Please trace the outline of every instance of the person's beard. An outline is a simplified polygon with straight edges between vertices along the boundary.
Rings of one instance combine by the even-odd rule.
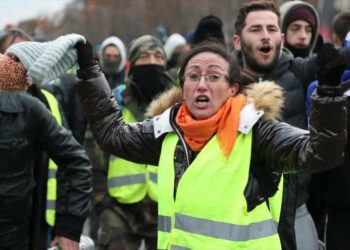
[[[278,60],[280,54],[281,48],[281,43],[275,45],[275,53],[271,62],[267,64],[260,64],[254,56],[254,53],[252,45],[245,43],[242,39],[241,42],[241,46],[243,57],[243,59],[245,66],[257,73],[264,74],[265,74],[271,71],[271,70],[275,65],[275,64]]]

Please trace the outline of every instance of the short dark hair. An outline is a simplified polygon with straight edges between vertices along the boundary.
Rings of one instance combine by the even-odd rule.
[[[332,29],[333,31],[343,43],[345,39],[347,34],[350,30],[350,11],[343,11],[345,12],[338,13],[334,18],[332,22]]]
[[[232,56],[221,43],[217,42],[207,41],[197,45],[194,47],[184,55],[178,74],[178,81],[181,87],[183,86],[184,82],[184,77],[185,69],[187,65],[191,58],[192,58],[198,54],[202,53],[207,52],[213,53],[218,55],[224,59],[229,63],[228,82],[231,85],[235,83],[242,84],[240,72],[241,68],[239,64],[236,62]]]
[[[238,15],[234,24],[235,32],[237,35],[241,35],[241,33],[246,24],[246,18],[249,13],[255,11],[270,11],[276,14],[278,18],[278,26],[279,24],[280,14],[279,10],[273,1],[250,1],[252,2],[243,3],[240,8],[238,12]]]

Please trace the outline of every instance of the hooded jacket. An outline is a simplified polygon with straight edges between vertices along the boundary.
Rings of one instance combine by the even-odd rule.
[[[295,9],[300,8],[305,8],[309,10],[314,16],[316,21],[315,26],[316,27],[312,27],[312,35],[309,48],[309,55],[307,56],[311,56],[315,48],[317,42],[317,38],[320,30],[320,22],[319,15],[316,9],[310,4],[306,2],[297,0],[295,1],[288,1],[284,3],[280,6],[280,11],[281,15],[280,20],[280,26],[282,30],[282,32],[286,34],[287,30],[287,21],[289,16]]]
[[[116,47],[119,50],[121,58],[119,66],[117,70],[118,74],[115,76],[111,75],[111,76],[106,75],[107,79],[110,84],[112,89],[116,87],[119,83],[123,81],[125,76],[125,66],[127,58],[127,55],[125,46],[121,39],[115,36],[110,36],[103,41],[101,45],[99,56],[99,61],[102,69],[102,71],[105,65],[105,64],[103,56],[103,52],[106,47],[112,45]]]
[[[280,173],[315,172],[331,168],[342,162],[343,152],[346,141],[346,120],[345,101],[344,97],[324,97],[316,96],[313,100],[313,110],[310,120],[313,129],[310,134],[306,131],[272,119],[260,120],[253,126],[253,145],[257,146],[256,156],[264,169],[269,173],[274,172]],[[93,68],[90,68],[83,75],[90,75],[90,79],[81,81],[78,85],[78,90],[80,94],[82,103],[88,116],[88,120],[95,138],[100,145],[102,149],[117,156],[140,163],[158,165],[163,140],[167,131],[174,131],[180,139],[175,151],[174,159],[175,163],[176,183],[194,158],[193,153],[185,142],[181,131],[174,121],[178,105],[173,106],[159,116],[134,124],[125,124],[116,101],[111,95],[111,91],[103,75],[98,76],[98,65]]]

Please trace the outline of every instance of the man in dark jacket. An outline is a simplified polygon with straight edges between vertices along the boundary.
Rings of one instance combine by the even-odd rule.
[[[241,52],[243,57],[243,66],[246,73],[258,81],[267,80],[273,80],[284,89],[285,97],[285,103],[282,116],[287,123],[305,129],[307,124],[304,101],[305,97],[305,90],[307,86],[315,77],[316,68],[315,57],[309,59],[295,58],[291,55],[281,50],[283,45],[283,35],[280,28],[279,11],[273,3],[269,2],[251,2],[243,5],[239,11],[239,14],[235,23],[235,33],[233,40],[235,49]],[[285,249],[296,249],[295,240],[294,224],[296,208],[304,204],[307,199],[307,192],[296,191],[298,188],[298,178],[289,176],[285,177],[284,203],[281,214],[281,221],[279,225],[279,231],[282,243]],[[350,56],[349,49],[341,53],[345,55],[348,65]]]
[[[29,225],[40,223],[44,214],[36,214],[35,218],[32,209],[36,208],[34,193],[36,183],[41,181],[35,179],[36,172],[43,170],[35,164],[38,159],[37,152],[44,151],[58,164],[58,185],[62,187],[57,195],[56,212],[55,237],[54,242],[60,245],[62,249],[79,249],[79,241],[83,224],[87,215],[89,204],[89,197],[91,190],[91,182],[90,164],[85,152],[69,132],[57,123],[55,119],[45,107],[45,106],[36,99],[24,93],[28,86],[26,78],[26,69],[15,58],[0,54],[0,75],[1,80],[0,87],[0,125],[1,129],[0,142],[0,174],[0,197],[0,249],[30,249],[31,234]],[[41,238],[42,243],[46,243],[46,238]],[[33,249],[45,249],[48,247],[39,248],[34,246]],[[45,209],[40,211],[44,213]]]
[[[76,229],[67,231],[67,235],[77,241],[79,241],[83,221],[77,221],[72,217],[67,219],[54,216],[54,212],[59,210],[58,205],[60,203],[59,199],[65,200],[68,184],[65,177],[67,174],[65,170],[61,168],[55,176],[56,170],[51,168],[52,164],[48,164],[49,159],[46,153],[38,148],[36,148],[33,161],[35,166],[33,172],[36,184],[34,188],[32,216],[34,223],[30,223],[30,245],[31,249],[47,249],[47,241],[42,239],[48,239],[48,223],[53,226],[53,235],[56,235],[56,228],[60,222],[66,225],[72,224],[74,228],[79,229],[77,234]],[[57,120],[56,110],[52,110],[52,101],[54,97],[49,98],[47,94],[42,91],[38,85],[46,79],[49,80],[54,78],[63,73],[74,64],[74,53],[70,50],[68,44],[80,36],[75,36],[76,38],[68,42],[70,39],[63,38],[65,46],[63,47],[58,46],[59,44],[52,41],[49,43],[28,42],[12,45],[8,50],[12,49],[11,56],[15,59],[14,54],[18,55],[23,65],[26,69],[28,77],[32,79],[35,84],[29,86],[28,92],[39,99],[54,114]],[[53,52],[49,49],[49,45],[60,49],[55,51],[60,54],[50,58],[45,64],[33,66],[35,61],[42,56],[48,56],[44,51],[48,53]],[[53,187],[52,182],[57,183],[57,188]],[[56,202],[55,206],[50,207],[51,202]],[[81,211],[85,218],[85,211],[83,208]],[[56,101],[56,108],[58,112],[58,106]],[[53,243],[58,243],[56,238]],[[65,60],[59,62],[60,58]],[[36,69],[34,74],[33,71],[34,67]],[[14,35],[12,32],[8,35]],[[70,59],[66,58],[68,54]],[[90,182],[90,178],[86,181]],[[51,183],[49,187],[49,180]],[[83,39],[82,37],[77,39]]]

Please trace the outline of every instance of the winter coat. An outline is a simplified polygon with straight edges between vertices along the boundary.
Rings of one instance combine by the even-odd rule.
[[[42,199],[46,200],[46,193],[41,189],[37,189],[37,184],[46,191],[47,174],[48,168],[43,157],[38,157],[44,151],[58,164],[57,176],[59,189],[56,205],[56,223],[54,229],[56,235],[66,237],[78,241],[81,233],[83,224],[88,214],[89,206],[89,197],[91,190],[91,180],[90,163],[84,150],[67,130],[58,124],[47,108],[37,99],[26,94],[11,94],[0,92],[0,172],[0,222],[13,223],[29,220],[38,226],[35,237],[40,237],[40,233],[46,234],[48,229],[42,226],[45,221],[45,207],[38,207],[36,191],[41,191]],[[46,242],[46,238],[40,238],[41,242]],[[36,179],[37,175],[46,179]],[[42,249],[37,246],[33,249]]]
[[[269,172],[287,173],[306,172],[316,172],[331,168],[342,162],[343,152],[346,141],[346,124],[345,97],[324,97],[316,96],[313,101],[313,111],[310,121],[313,125],[311,133],[272,119],[257,122],[253,128],[253,145],[256,145],[258,158],[264,168]],[[116,102],[111,95],[111,91],[104,77],[98,74],[98,66],[89,69],[89,73],[85,72],[81,75],[90,75],[92,79],[80,81],[78,89],[90,125],[97,141],[104,150],[120,157],[140,163],[157,165],[159,160],[163,140],[167,131],[175,131],[180,139],[176,149],[174,159],[175,163],[176,183],[194,158],[194,154],[185,142],[181,131],[174,121],[178,105],[173,106],[160,117],[157,117],[133,124],[125,124]],[[273,106],[275,100],[271,99],[267,107]],[[166,123],[161,125],[160,120]],[[165,129],[164,134],[161,129]],[[159,131],[160,136],[156,136]]]
[[[287,123],[300,128],[305,129],[307,128],[307,120],[305,106],[305,100],[306,90],[310,82],[316,78],[316,56],[307,59],[299,58],[294,58],[292,54],[287,50],[283,50],[277,62],[271,70],[262,77],[259,78],[255,77],[257,81],[269,80],[274,81],[283,88],[285,99],[282,111],[282,119]],[[310,176],[304,173],[301,173],[296,176],[288,176],[284,179],[285,185],[285,190],[283,196],[283,205],[281,215],[281,230],[284,231],[282,241],[284,248],[292,249],[296,247],[295,242],[294,226],[295,208],[305,203],[308,198],[308,185],[310,181]],[[341,49],[340,52],[345,58],[349,66],[350,64],[350,49]]]
[[[41,87],[45,89],[54,95],[62,108],[65,120],[66,120],[67,126],[63,125],[71,130],[76,140],[82,145],[84,141],[84,137],[87,125],[87,122],[84,114],[78,97],[75,88],[75,83],[79,80],[74,76],[69,74],[65,74],[53,80],[42,85]]]

